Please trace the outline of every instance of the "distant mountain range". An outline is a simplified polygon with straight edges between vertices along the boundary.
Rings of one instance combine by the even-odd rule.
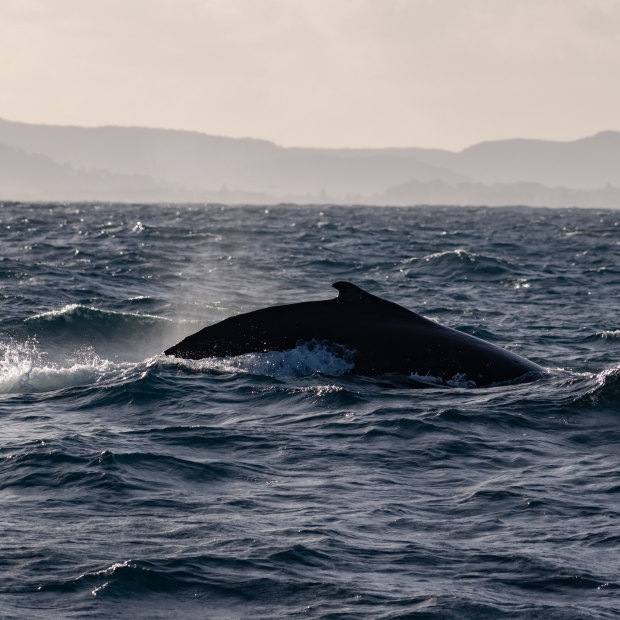
[[[46,201],[210,202],[227,203],[352,203],[404,205],[433,204],[620,207],[620,132],[609,131],[571,142],[517,139],[481,143],[458,152],[417,148],[353,149],[285,148],[265,140],[228,138],[187,131],[131,127],[104,127],[90,128],[19,123],[0,119],[0,199]]]

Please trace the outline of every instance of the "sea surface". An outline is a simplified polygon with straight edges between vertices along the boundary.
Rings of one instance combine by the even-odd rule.
[[[484,618],[611,619],[620,617],[620,211],[520,208],[155,205],[3,203],[0,214],[0,618]],[[425,387],[408,377],[365,378],[348,373],[347,362],[320,345],[234,358],[186,361],[162,355],[162,351],[190,333],[231,315],[271,305],[336,297],[332,282],[344,279],[439,322],[493,342],[543,365],[546,373],[537,382],[479,388],[467,382]]]

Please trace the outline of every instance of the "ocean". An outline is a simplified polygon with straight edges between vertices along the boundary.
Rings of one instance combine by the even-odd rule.
[[[0,214],[0,618],[454,618],[613,619],[620,615],[620,210],[522,208],[161,205],[127,204],[56,204],[4,202]],[[162,351],[190,333],[232,315],[275,304],[333,298],[337,280],[346,280],[443,324],[490,341],[544,366],[544,377],[531,383],[480,388],[466,384],[420,386],[408,377],[362,377],[347,373],[347,362],[322,345],[231,358],[188,361],[162,355]]]

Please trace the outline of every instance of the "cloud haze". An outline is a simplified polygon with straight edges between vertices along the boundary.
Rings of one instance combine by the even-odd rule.
[[[141,125],[196,130],[219,135],[263,137],[284,145],[315,146],[422,146],[458,149],[482,140],[521,136],[568,140],[620,126],[620,3],[610,0],[311,0],[46,0],[6,0],[0,4],[0,80],[3,85],[0,117],[29,122],[87,125]]]

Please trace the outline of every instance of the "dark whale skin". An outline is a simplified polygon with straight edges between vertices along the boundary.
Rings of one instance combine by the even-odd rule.
[[[354,350],[352,373],[370,376],[394,373],[436,377],[447,382],[455,377],[465,378],[481,386],[515,380],[533,380],[541,376],[543,369],[535,363],[481,339],[438,324],[396,304],[373,295],[348,282],[337,282],[333,285],[340,293],[335,299],[274,306],[231,317],[202,329],[166,350],[165,354],[187,359],[233,356],[252,352],[281,351],[295,348],[300,342],[327,341]]]

